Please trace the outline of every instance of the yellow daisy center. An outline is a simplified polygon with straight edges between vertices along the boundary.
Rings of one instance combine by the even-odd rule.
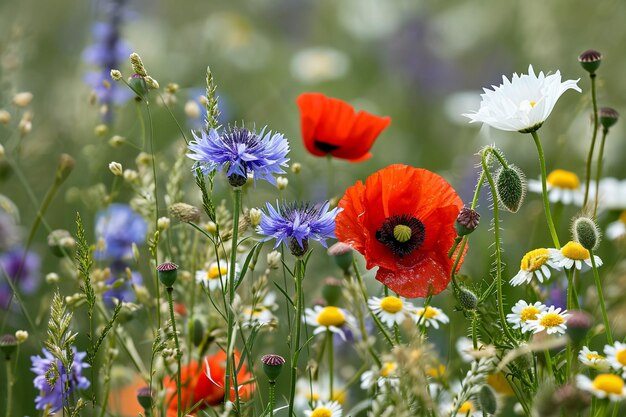
[[[564,323],[565,321],[563,317],[556,313],[549,313],[542,317],[539,323],[543,326],[543,327],[548,328],[556,327]]]
[[[580,182],[578,177],[574,172],[558,169],[553,171],[548,175],[547,179],[547,183],[553,186],[558,188],[569,189],[574,190],[579,188]]]
[[[427,375],[431,376],[433,378],[437,379],[442,377],[445,373],[446,369],[444,365],[440,364],[439,365],[435,367],[431,367],[426,370]]]
[[[624,381],[619,376],[612,374],[602,374],[595,377],[593,381],[593,387],[598,390],[602,391],[609,394],[622,394],[624,386]]]
[[[501,373],[497,373],[495,374],[489,374],[487,377],[487,382],[496,392],[500,394],[510,396],[515,394],[505,376]]]
[[[384,311],[390,313],[396,313],[402,310],[403,306],[403,301],[397,297],[389,296],[382,299],[380,303],[380,308]]]
[[[423,316],[427,319],[432,319],[434,318],[439,314],[437,310],[428,306],[428,307],[425,308],[427,309],[421,308],[417,311],[418,316]]]
[[[220,266],[216,264],[212,264],[207,272],[207,278],[210,280],[219,278],[221,276],[225,276],[227,272],[227,268],[224,266]]]
[[[319,401],[320,397],[320,394],[315,392],[312,393],[307,389],[306,397],[311,401],[314,402]]]
[[[340,326],[344,324],[346,320],[343,312],[338,308],[333,306],[329,306],[323,308],[320,312],[317,317],[317,321],[319,325],[324,326]]]
[[[549,251],[544,248],[540,248],[527,252],[522,259],[520,267],[521,270],[529,272],[533,272],[541,268],[549,259]]]
[[[525,322],[529,320],[534,320],[540,312],[540,310],[534,306],[528,306],[523,309],[520,313],[520,317],[521,321]]]
[[[333,392],[330,399],[333,401],[336,401],[343,406],[346,400],[346,393],[342,390],[333,390]]]
[[[620,214],[619,219],[622,223],[626,224],[626,210],[625,210]]]
[[[604,356],[594,353],[588,353],[586,356],[587,360],[591,361],[594,360],[604,360],[605,358]]]
[[[532,109],[533,108],[536,106],[537,102],[536,101],[532,101],[529,103]]]
[[[626,349],[622,350],[621,350],[616,353],[616,358],[619,363],[626,366]]]
[[[474,407],[472,403],[470,401],[466,401],[459,407],[458,412],[460,415],[464,415],[466,414],[474,411]]]
[[[589,259],[590,257],[589,251],[583,247],[580,243],[571,241],[561,248],[561,253],[566,257],[570,259],[577,260],[582,260]]]
[[[330,417],[332,416],[332,412],[329,408],[323,407],[319,407],[321,408],[317,408],[311,413],[311,417]]]
[[[380,371],[380,376],[386,378],[388,377],[396,371],[397,365],[393,362],[386,362],[383,366]]]

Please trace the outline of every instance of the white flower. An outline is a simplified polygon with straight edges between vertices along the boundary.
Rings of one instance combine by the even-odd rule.
[[[566,330],[566,322],[570,315],[566,313],[566,310],[561,312],[561,308],[556,308],[550,305],[549,309],[542,312],[537,315],[536,319],[527,321],[528,329],[536,333],[546,330],[545,331],[549,334],[564,334]]]
[[[395,324],[400,325],[408,314],[414,312],[415,307],[401,298],[393,296],[388,296],[383,298],[373,297],[368,300],[368,306],[377,317],[391,329]]]
[[[307,377],[298,379],[296,383],[296,395],[295,404],[296,408],[303,411],[322,403],[333,401],[338,403],[342,406],[345,405],[347,399],[345,387],[345,383],[335,375],[332,396],[330,392],[329,377],[327,373],[319,373],[317,380],[311,380]]]
[[[242,310],[241,314],[242,324],[245,327],[261,327],[275,324],[277,320],[273,312],[277,308],[275,292],[269,292],[261,302],[251,306],[245,306]]]
[[[584,192],[581,187],[580,180],[574,172],[558,169],[549,173],[546,179],[548,198],[551,203],[555,203],[559,202],[566,205],[573,204],[581,206],[584,199]],[[542,184],[540,180],[531,180],[528,181],[528,188],[531,192],[542,193]]]
[[[530,320],[535,320],[539,314],[547,310],[549,308],[540,302],[536,302],[533,304],[529,304],[523,300],[519,300],[512,309],[513,314],[507,314],[507,321],[512,324],[513,329],[521,329],[522,332],[527,332],[531,330],[529,323]]]
[[[413,318],[416,323],[423,324],[427,327],[431,326],[438,330],[439,326],[439,322],[445,324],[449,322],[448,316],[440,309],[435,307],[428,306],[425,308],[421,307],[416,309]]]
[[[323,333],[328,330],[335,333],[339,334],[342,339],[346,341],[345,334],[341,327],[347,326],[354,327],[354,318],[346,311],[337,307],[331,306],[324,307],[316,306],[312,309],[308,307],[305,311],[305,322],[308,324],[317,327],[312,334],[318,334]]]
[[[340,405],[336,400],[331,402],[321,402],[317,405],[311,410],[304,411],[307,417],[342,417],[342,409]]]
[[[607,360],[605,356],[601,355],[596,351],[591,351],[587,346],[583,346],[579,353],[578,358],[581,363],[588,367],[601,371],[606,371],[610,368],[610,364]]]
[[[608,224],[606,232],[607,239],[613,240],[620,239],[626,237],[626,210],[620,214],[618,221],[613,222]]]
[[[531,64],[527,74],[518,75],[514,73],[511,82],[503,75],[503,82],[499,87],[493,86],[493,90],[483,89],[482,100],[479,110],[473,113],[463,114],[473,122],[481,122],[501,130],[510,131],[519,131],[525,133],[538,129],[544,122],[550,114],[560,96],[570,88],[582,92],[577,85],[578,80],[568,80],[562,83],[559,70],[554,74],[546,76],[541,71],[537,77],[534,72]]]
[[[380,388],[387,386],[395,387],[399,386],[400,381],[397,374],[398,364],[392,361],[383,362],[381,369],[376,366],[369,370],[364,372],[361,376],[361,388],[367,390],[368,390],[376,384]]]
[[[348,71],[350,64],[349,60],[346,54],[333,48],[327,47],[317,47],[302,50],[296,53],[291,61],[290,66],[292,76],[300,81],[307,83],[315,83],[337,79],[343,77]]]
[[[578,242],[570,241],[559,250],[555,249],[549,249],[551,261],[559,268],[569,269],[574,267],[578,270],[589,269],[592,265],[590,254],[588,250],[586,249]],[[598,256],[594,255],[595,264],[598,268],[602,265],[602,261]]]
[[[462,337],[457,340],[455,345],[456,349],[460,356],[463,361],[468,363],[472,362],[482,355],[487,347],[479,340],[477,342],[477,349],[474,349],[473,341],[466,337]]]
[[[608,210],[626,210],[626,180],[620,180],[616,178],[608,177],[600,179],[599,188],[598,205],[599,209]],[[590,186],[590,196],[595,191],[595,187],[593,183]]]
[[[597,397],[602,399],[607,397],[612,401],[618,401],[623,399],[626,394],[626,388],[624,385],[624,381],[619,376],[612,374],[598,374],[592,382],[587,376],[580,374],[576,376],[576,384],[580,389],[591,393]]]
[[[604,349],[604,353],[606,354],[606,359],[612,368],[618,371],[621,371],[623,377],[626,377],[626,344],[620,342],[616,342],[612,345],[606,345]]]
[[[544,279],[550,278],[551,274],[549,267],[558,269],[550,257],[550,249],[540,248],[532,250],[525,254],[520,263],[520,271],[511,279],[510,284],[514,286],[517,286],[530,283],[533,277],[536,277],[539,282],[543,283]]]
[[[207,269],[197,271],[195,276],[196,282],[202,284],[211,291],[220,290],[225,287],[228,280],[228,264],[223,261],[218,264],[218,262],[212,262]]]

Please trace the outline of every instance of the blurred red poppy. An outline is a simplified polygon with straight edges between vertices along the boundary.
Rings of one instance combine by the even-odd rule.
[[[226,365],[226,355],[224,351],[220,351],[215,354],[205,357],[202,364],[193,361],[181,368],[181,382],[182,388],[181,393],[183,413],[199,403],[192,413],[200,409],[220,404],[224,398],[225,369]],[[164,387],[169,394],[166,404],[168,408],[167,417],[173,417],[177,416],[178,399],[177,398],[176,377],[173,375],[164,379]],[[237,375],[240,399],[247,400],[255,389],[255,384],[249,382],[253,377],[244,363]],[[235,366],[239,364],[240,357],[239,353],[235,351]],[[235,392],[231,384],[231,391],[230,400],[235,401]]]
[[[339,240],[351,246],[365,256],[368,269],[378,266],[376,279],[400,295],[408,298],[423,297],[443,291],[449,283],[453,260],[448,258],[447,253],[453,245],[456,234],[454,224],[463,203],[452,187],[440,176],[427,170],[396,164],[383,169],[368,177],[364,184],[360,181],[348,189],[338,205],[344,209],[336,217],[336,235]]]
[[[391,122],[390,117],[379,117],[363,111],[356,113],[353,107],[347,103],[338,99],[328,97],[320,93],[306,93],[299,95],[296,101],[300,109],[302,135],[305,147],[312,154],[316,156],[325,156],[329,154],[337,158],[346,159],[356,163],[371,158],[370,149],[378,136]]]

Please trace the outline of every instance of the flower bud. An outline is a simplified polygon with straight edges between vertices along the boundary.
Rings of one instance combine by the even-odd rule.
[[[125,169],[127,170],[124,170],[123,177],[127,182],[132,183],[136,181],[138,179],[139,175],[137,171],[129,169]]]
[[[570,315],[566,323],[567,327],[566,332],[572,342],[576,345],[578,345],[583,342],[588,332],[593,326],[593,321],[591,316],[583,310],[569,310]]]
[[[123,168],[121,164],[117,162],[113,161],[108,166],[110,171],[116,176],[123,176]]]
[[[279,355],[273,354],[269,354],[262,356],[261,361],[263,365],[263,370],[270,382],[274,382],[278,378],[285,363],[285,359]]]
[[[109,145],[113,147],[118,147],[122,145],[126,142],[126,139],[123,137],[119,135],[113,135],[109,140]]]
[[[70,174],[73,170],[75,166],[75,161],[73,157],[68,154],[64,153],[60,155],[57,166],[56,177],[57,181],[61,182],[65,181]]]
[[[173,203],[169,208],[169,212],[171,216],[180,221],[184,222],[193,223],[197,223],[200,219],[201,213],[199,209],[194,206],[184,203]]]
[[[72,235],[66,230],[58,229],[51,231],[47,238],[47,242],[53,254],[58,257],[62,257],[66,255],[66,254],[71,255],[76,245],[76,242]]]
[[[293,237],[289,239],[289,249],[292,254],[293,255],[297,257],[301,257],[305,255],[309,248],[308,239],[302,239],[302,243],[301,244]]]
[[[591,395],[587,392],[581,390],[571,383],[559,387],[553,395],[554,402],[560,406],[560,411],[565,415],[579,415],[587,409],[591,403]]]
[[[300,163],[296,162],[291,165],[291,169],[292,173],[297,174],[298,174],[301,172],[302,166]]]
[[[246,184],[247,180],[248,180],[247,176],[244,176],[237,174],[234,173],[228,176],[228,181],[231,186],[237,188],[237,187],[241,187]]]
[[[600,65],[602,60],[602,54],[599,52],[592,49],[585,51],[579,55],[578,60],[584,70],[588,72],[593,75]]]
[[[1,109],[0,110],[0,124],[7,124],[9,123],[11,119],[11,115],[7,110]]]
[[[496,414],[497,408],[497,399],[495,391],[488,385],[483,385],[480,389],[478,396],[478,401],[480,405],[481,410],[485,413],[491,415]]]
[[[251,208],[253,209],[250,209],[249,214],[250,223],[252,227],[256,227],[261,223],[262,211],[256,208]]]
[[[513,213],[517,212],[521,206],[526,192],[525,179],[524,175],[520,169],[513,165],[511,165],[507,168],[503,167],[496,173],[496,193],[501,204],[509,211]]]
[[[19,107],[26,107],[31,102],[33,98],[33,94],[29,92],[19,92],[14,96],[12,100],[13,104]]]
[[[572,230],[573,240],[577,242],[586,249],[592,251],[598,248],[600,241],[600,232],[598,227],[594,221],[587,217],[577,217],[572,224]]]
[[[599,119],[601,124],[605,130],[607,130],[614,125],[618,121],[619,117],[619,113],[615,109],[607,107],[602,107],[599,111]]]
[[[138,403],[142,406],[146,415],[151,415],[151,411],[153,402],[154,401],[153,397],[152,392],[149,386],[138,388],[137,393],[137,399]]]
[[[472,291],[465,287],[461,287],[458,293],[458,299],[459,303],[464,310],[476,310],[478,303],[478,298],[476,294]]]
[[[331,306],[335,306],[339,300],[342,294],[341,282],[333,277],[327,277],[323,282],[322,291],[322,295],[325,300],[327,305]]]
[[[146,77],[147,75],[144,65],[140,57],[137,53],[134,52],[130,54],[129,58],[134,72],[140,76],[142,77]]]
[[[201,345],[201,344],[204,339],[204,327],[203,322],[196,318],[194,318],[191,322],[193,326],[192,340],[193,344],[197,347]]]
[[[95,135],[100,137],[105,135],[108,131],[108,126],[105,124],[100,124],[96,126],[95,125],[94,131]]]
[[[170,219],[167,217],[160,217],[157,221],[157,226],[160,231],[163,231],[168,229],[170,225]]]
[[[281,257],[282,257],[281,253],[275,250],[267,254],[267,267],[271,270],[273,270],[278,269],[281,265]]]
[[[159,280],[168,288],[171,288],[176,281],[177,277],[178,270],[178,266],[171,262],[166,262],[157,266],[157,271]]]
[[[201,113],[200,107],[198,103],[193,100],[189,100],[185,103],[184,108],[184,112],[186,116],[192,119],[196,119],[200,117]]]
[[[6,360],[10,360],[11,356],[15,350],[18,342],[15,336],[10,334],[6,334],[1,336],[0,337],[0,349],[4,355]]]
[[[464,236],[470,234],[478,227],[480,218],[480,214],[476,211],[470,208],[463,207],[460,211],[455,224],[455,228],[458,236]]]
[[[346,244],[341,242],[337,242],[331,246],[327,251],[328,255],[332,256],[334,260],[338,267],[342,269],[345,273],[348,271],[352,264],[353,258],[353,251],[352,247]]]
[[[159,84],[156,80],[149,76],[145,76],[145,81],[148,87],[152,89],[159,89]]]
[[[60,282],[60,278],[58,274],[53,272],[46,274],[45,279],[46,283],[51,284],[57,284]]]
[[[23,330],[17,330],[15,333],[15,337],[18,344],[19,344],[23,343],[27,341],[29,337],[29,333],[27,331]]]
[[[287,188],[288,184],[288,179],[285,177],[278,177],[276,180],[277,187],[279,190],[283,190]]]
[[[135,74],[128,79],[128,84],[132,90],[136,93],[138,97],[142,98],[148,94],[148,86],[146,81],[144,77],[138,74]]]
[[[118,81],[122,79],[122,74],[119,70],[115,69],[111,69],[110,74],[111,78],[116,81]]]

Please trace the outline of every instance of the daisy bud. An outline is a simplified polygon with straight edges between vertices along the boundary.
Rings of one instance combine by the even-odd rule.
[[[19,123],[18,125],[18,129],[19,131],[22,135],[26,135],[28,133],[32,130],[32,121],[27,118],[22,118]]]
[[[127,182],[132,183],[136,181],[137,180],[139,175],[137,171],[129,169],[125,169],[127,170],[124,170],[123,177]]]
[[[15,336],[11,334],[6,334],[1,336],[0,337],[0,349],[4,355],[6,360],[10,360],[11,356],[15,350],[18,342]]]
[[[137,53],[134,52],[130,54],[129,58],[134,72],[138,75],[142,77],[146,77],[147,75],[144,65],[140,57]]]
[[[480,389],[478,396],[478,401],[483,412],[491,415],[496,414],[497,408],[497,399],[495,391],[488,385],[483,385]]]
[[[135,74],[128,79],[128,83],[131,89],[136,93],[138,97],[143,98],[148,92],[148,87],[146,79],[142,76],[138,74]]]
[[[180,88],[179,84],[175,83],[168,83],[166,87],[166,92],[171,94],[175,94],[178,92]]]
[[[142,406],[146,415],[150,415],[152,407],[153,401],[152,391],[148,385],[137,390],[137,399],[138,403]]]
[[[263,365],[263,370],[270,382],[274,382],[278,378],[285,363],[285,359],[279,355],[273,354],[269,354],[262,356],[261,361]]]
[[[301,172],[302,166],[300,163],[296,162],[291,165],[291,169],[292,173],[297,174],[298,174]]]
[[[288,184],[288,179],[285,177],[279,177],[276,179],[277,187],[279,190],[283,190],[287,188]]]
[[[281,258],[282,256],[280,252],[274,250],[267,255],[267,266],[270,270],[277,269],[280,267],[281,263]]]
[[[599,68],[602,60],[602,54],[599,52],[591,49],[584,52],[579,55],[578,60],[584,70],[588,72],[593,75],[595,75],[595,71]]]
[[[594,221],[587,217],[577,217],[572,224],[572,230],[573,240],[581,244],[586,250],[596,250],[600,242],[600,232],[598,227]]]
[[[123,168],[121,164],[117,162],[113,161],[108,166],[110,171],[116,176],[123,176]]]
[[[27,331],[23,330],[17,330],[15,333],[15,337],[18,344],[24,343],[24,342],[28,340],[29,336],[29,334]]]
[[[574,344],[579,345],[585,338],[588,332],[593,326],[593,321],[591,316],[587,313],[581,310],[569,310],[570,315],[567,321],[567,327],[566,332],[570,339]]]
[[[110,74],[111,78],[116,81],[118,81],[122,79],[122,74],[119,70],[115,69],[111,69]]]
[[[342,294],[341,282],[333,277],[328,277],[323,281],[322,294],[325,300],[327,305],[334,306],[336,305]]]
[[[167,288],[171,288],[175,282],[177,278],[178,266],[171,262],[166,262],[161,264],[157,268],[158,278]]]
[[[190,223],[197,223],[200,219],[201,213],[199,209],[194,206],[184,203],[175,203],[169,207],[169,211],[170,215],[180,221]]]
[[[31,102],[33,98],[33,94],[29,92],[20,92],[15,95],[12,100],[13,104],[19,107],[26,107]]]
[[[140,152],[135,159],[135,163],[139,166],[147,166],[151,165],[152,160],[150,154],[149,154],[145,152]]]
[[[327,250],[328,255],[332,256],[334,260],[338,267],[342,269],[346,273],[352,265],[353,257],[353,252],[352,248],[348,245],[342,242],[338,242],[329,247],[328,252]]]
[[[472,291],[467,288],[462,287],[459,291],[458,295],[458,299],[459,303],[464,310],[476,310],[478,302],[478,298],[476,294]]]
[[[76,246],[76,241],[72,236],[69,231],[60,229],[54,230],[48,235],[47,240],[48,245],[54,255],[58,257],[62,257],[66,254],[71,254]]]
[[[252,208],[249,212],[250,223],[252,227],[256,227],[260,224],[261,220],[261,216],[262,214],[261,210],[260,210],[256,208]]]
[[[51,284],[58,284],[60,280],[60,278],[58,274],[53,272],[46,274],[45,279],[46,283]]]
[[[108,126],[105,124],[100,124],[96,126],[95,125],[94,131],[95,135],[100,137],[105,135],[108,131]]]
[[[199,104],[195,101],[194,100],[190,100],[185,103],[184,108],[184,112],[187,117],[194,119],[200,117],[201,113]]]
[[[160,217],[157,221],[157,226],[160,231],[163,231],[168,229],[170,225],[170,219],[167,217]]]
[[[511,165],[507,168],[503,167],[496,173],[496,191],[499,201],[507,210],[513,213],[518,211],[523,201],[526,192],[525,179],[524,175],[520,169],[513,165]]]
[[[619,113],[615,109],[607,107],[602,107],[599,111],[599,119],[601,124],[606,131],[611,127],[617,122],[619,117]]]
[[[118,147],[122,145],[126,142],[126,139],[124,137],[117,135],[115,135],[109,139],[109,145],[113,147]]]
[[[1,109],[0,110],[0,124],[7,124],[9,123],[11,119],[11,115],[7,110]]]
[[[458,236],[464,236],[470,234],[478,227],[480,218],[480,214],[476,211],[470,208],[463,207],[459,213],[455,225],[456,230]]]

